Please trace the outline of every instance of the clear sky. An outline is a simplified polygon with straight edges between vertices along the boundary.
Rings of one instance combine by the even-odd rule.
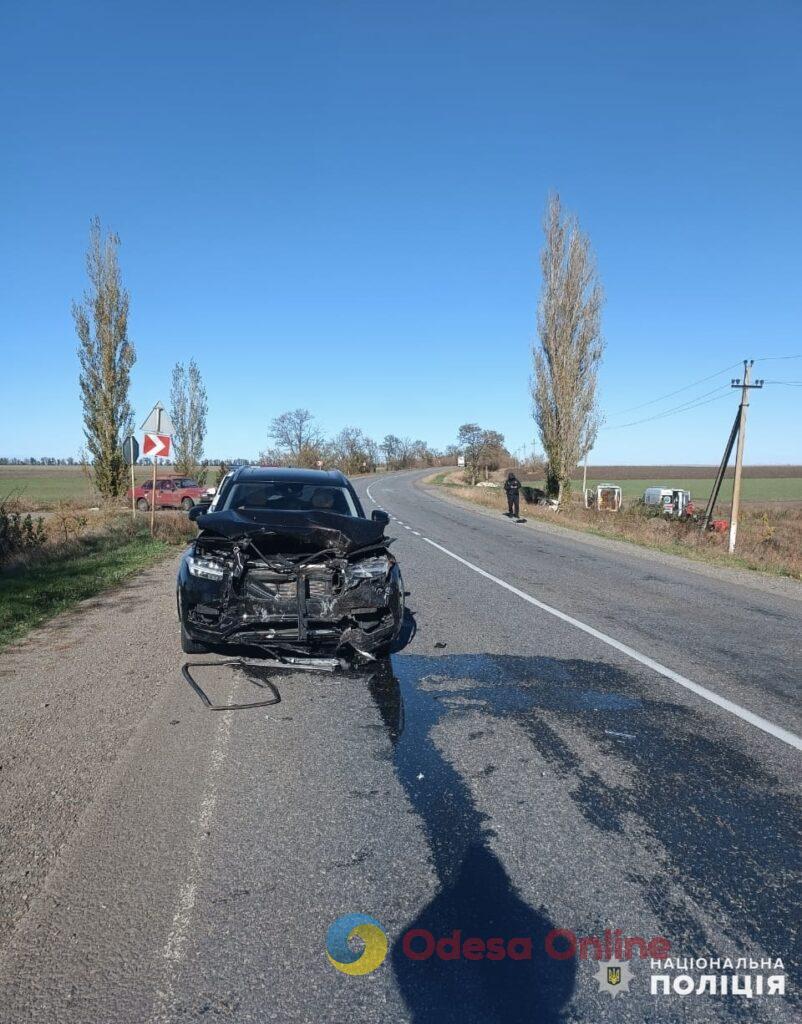
[[[2,159],[0,163],[0,455],[75,455],[82,441],[71,301],[82,296],[88,221],[96,214],[122,237],[121,264],[131,296],[131,336],[138,352],[131,391],[139,423],[157,398],[167,402],[171,365],[195,355],[209,387],[208,455],[257,455],[272,417],[289,408],[308,406],[328,432],[353,423],[378,438],[389,431],[446,446],[466,420],[503,431],[512,450],[535,439],[527,386],[539,280],[540,220],[548,191],[556,188],[593,240],[607,296],[601,402],[610,427],[661,412],[727,382],[734,371],[631,414],[624,411],[750,357],[802,354],[802,61],[802,6],[797,2],[516,2],[463,0],[110,3],[4,3],[0,12]],[[713,462],[719,459],[736,405],[734,393],[678,416],[602,432],[593,459],[608,462]],[[754,395],[747,446],[748,462],[802,462],[801,389],[778,385]],[[802,381],[802,359],[756,365],[766,379]]]

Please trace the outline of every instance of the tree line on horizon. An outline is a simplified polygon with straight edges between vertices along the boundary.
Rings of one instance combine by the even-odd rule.
[[[603,294],[592,249],[575,216],[564,214],[558,194],[550,195],[543,224],[545,240],[541,255],[542,286],[537,312],[538,339],[532,346],[532,375],[530,381],[532,412],[544,453],[547,492],[560,500],[570,487],[570,478],[581,459],[593,448],[601,420],[596,397],[597,376],[604,349],[600,323]],[[85,462],[97,491],[109,500],[120,496],[128,486],[121,442],[133,431],[134,419],[129,397],[131,373],[137,354],[128,334],[129,295],[122,282],[118,256],[120,239],[113,231],[104,235],[98,217],[92,219],[86,265],[89,286],[81,303],[73,303],[72,311],[78,338],[79,382],[86,447]],[[327,439],[308,409],[294,409],[274,417],[268,429],[268,445],[260,455],[262,464],[337,467],[348,473],[373,472],[380,463],[393,470],[447,463],[461,453],[471,482],[511,458],[500,433],[469,422],[459,428],[457,442],[439,453],[422,440],[388,434],[378,443],[356,426],[346,426]],[[198,365],[192,358],[186,367],[179,361],[173,367],[169,410],[173,424],[173,465],[181,475],[204,478],[208,461],[203,459],[209,398]]]

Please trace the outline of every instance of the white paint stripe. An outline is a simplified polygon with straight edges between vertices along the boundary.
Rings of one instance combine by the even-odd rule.
[[[163,988],[158,991],[154,1008],[149,1020],[153,1024],[164,1024],[175,1019],[174,975],[177,967],[185,957],[186,953],[192,916],[197,898],[197,890],[203,864],[205,842],[215,814],[218,792],[217,777],[224,762],[230,734],[232,718],[231,714],[222,713],[218,724],[200,808],[196,825],[193,845],[188,862],[186,877],[180,889],[170,931],[162,951],[162,957],[166,964],[166,976]]]
[[[412,531],[414,535],[420,537],[421,535],[419,531],[416,531],[414,530]]]
[[[696,683],[629,646],[569,615],[531,596],[424,536],[426,542],[458,562],[543,611],[569,624],[640,663],[737,717],[798,750],[802,750],[802,738],[780,727],[733,702]]]

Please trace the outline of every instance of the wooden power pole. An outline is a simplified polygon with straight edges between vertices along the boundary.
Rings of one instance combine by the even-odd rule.
[[[730,554],[734,553],[737,534],[740,500],[742,469],[745,440],[747,412],[749,404],[749,391],[754,388],[762,388],[764,381],[760,380],[750,384],[750,373],[754,360],[744,360],[744,380],[732,380],[732,387],[740,387],[742,393],[737,422],[738,426],[736,456],[734,476],[728,550]]]

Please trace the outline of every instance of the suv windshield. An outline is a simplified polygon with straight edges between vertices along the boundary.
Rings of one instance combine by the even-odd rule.
[[[352,496],[346,487],[324,486],[286,481],[262,480],[235,484],[230,490],[222,507],[226,509],[293,511],[327,511],[346,516],[358,516]]]

